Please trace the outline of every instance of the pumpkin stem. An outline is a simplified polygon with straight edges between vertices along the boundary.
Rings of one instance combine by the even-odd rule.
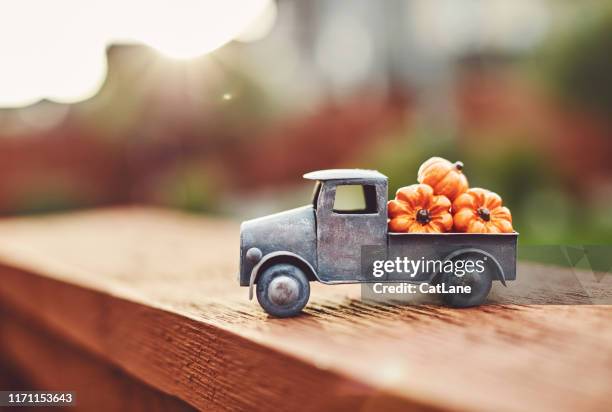
[[[422,224],[426,224],[430,222],[431,218],[428,210],[424,209],[421,209],[417,211],[416,218],[417,221]]]
[[[464,167],[464,164],[460,161],[456,161],[454,165],[455,167],[458,171],[462,171]]]
[[[477,212],[480,218],[487,222],[490,221],[490,217],[491,218],[489,209],[485,207],[482,207],[478,209]]]

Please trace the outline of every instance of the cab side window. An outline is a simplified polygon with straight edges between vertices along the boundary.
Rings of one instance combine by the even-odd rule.
[[[339,214],[370,214],[377,213],[377,208],[376,187],[373,185],[362,185],[356,184],[352,185],[346,184],[348,185],[338,185],[336,188],[333,208],[333,212]]]

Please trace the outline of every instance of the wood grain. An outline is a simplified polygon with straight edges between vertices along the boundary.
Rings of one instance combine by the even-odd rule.
[[[534,302],[546,303],[546,294],[519,280],[537,276],[549,288],[579,276],[599,296],[608,296],[609,283],[589,279],[591,274],[527,264],[519,265],[518,282],[506,290],[496,285],[490,305],[458,311],[434,305],[382,305],[360,301],[359,285],[326,286],[313,283],[310,302],[304,315],[294,319],[271,319],[247,295],[247,290],[237,286],[238,224],[149,209],[117,209],[60,216],[9,220],[0,223],[0,298],[3,304],[39,320],[49,329],[148,384],[201,409],[226,410],[312,410],[336,408],[368,410],[395,409],[506,411],[539,410],[607,410],[612,389],[612,309],[605,305],[526,305],[520,300],[529,289]]]
[[[149,412],[178,411],[195,411],[187,403],[154,389],[138,380],[128,375],[119,368],[91,354],[59,336],[47,332],[37,324],[35,319],[28,318],[18,313],[0,310],[2,352],[0,356],[0,364],[9,366],[14,375],[18,375],[18,380],[12,379],[1,386],[3,390],[21,391],[26,390],[73,391],[76,397],[76,404],[67,409],[74,411],[86,411],[94,409],[106,411],[145,411]],[[38,407],[31,407],[34,412],[41,409]]]

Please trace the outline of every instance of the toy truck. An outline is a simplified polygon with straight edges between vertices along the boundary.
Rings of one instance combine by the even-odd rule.
[[[309,299],[311,281],[318,281],[324,284],[406,282],[410,284],[449,285],[468,285],[469,293],[446,293],[441,295],[446,304],[456,307],[476,306],[484,302],[494,281],[499,281],[505,286],[507,281],[516,279],[516,252],[518,233],[495,234],[465,233],[394,233],[387,230],[388,178],[377,171],[354,169],[334,169],[317,171],[305,174],[305,178],[316,182],[311,204],[291,210],[243,222],[240,231],[240,286],[249,286],[249,299],[253,298],[253,288],[261,307],[272,316],[287,317],[299,314]],[[391,261],[434,262],[434,265],[421,265],[422,270],[409,276],[404,273],[391,272],[379,277],[371,275],[372,257],[368,254]],[[360,209],[352,210],[337,208],[336,192],[343,186],[358,186],[358,193],[363,196]],[[463,261],[462,267],[479,265],[483,270],[462,271],[461,275],[441,269],[444,264],[452,268],[459,260]]]

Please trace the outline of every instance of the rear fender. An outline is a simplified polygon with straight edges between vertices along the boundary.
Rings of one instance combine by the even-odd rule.
[[[445,261],[450,260],[463,254],[470,253],[477,253],[487,257],[488,259],[492,261],[497,268],[496,275],[497,279],[505,286],[507,286],[504,271],[500,263],[494,256],[487,252],[483,250],[475,248],[467,248],[461,249],[455,251],[450,254],[444,259]]]

